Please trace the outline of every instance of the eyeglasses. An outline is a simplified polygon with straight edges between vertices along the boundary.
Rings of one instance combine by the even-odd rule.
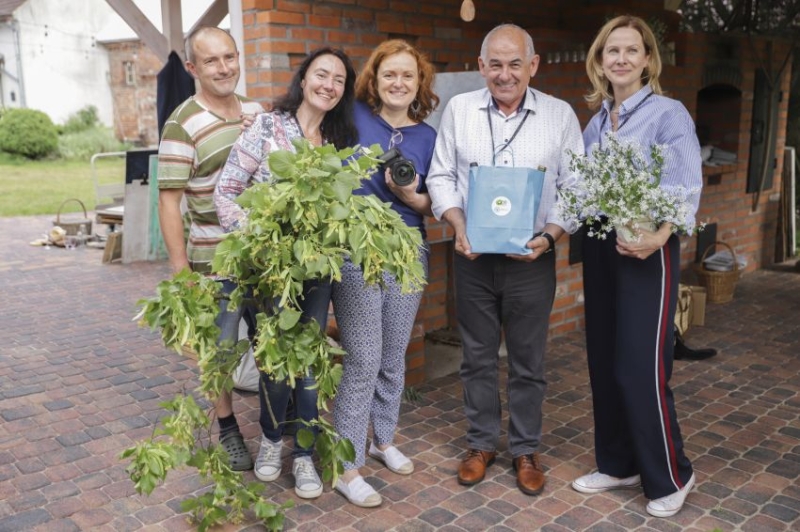
[[[401,131],[394,129],[391,135],[388,149],[392,150],[391,149],[397,146],[403,142],[403,135]]]

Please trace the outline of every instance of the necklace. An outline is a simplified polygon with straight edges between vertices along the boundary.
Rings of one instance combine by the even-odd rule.
[[[619,131],[628,121],[639,108],[643,104],[648,100],[648,98],[654,94],[653,92],[650,92],[635,106],[628,112],[624,120],[618,125],[614,131]],[[605,125],[608,117],[604,115],[600,128],[601,133],[605,129]],[[602,148],[602,133],[601,135],[600,144],[600,148]],[[612,110],[609,114],[613,114]]]

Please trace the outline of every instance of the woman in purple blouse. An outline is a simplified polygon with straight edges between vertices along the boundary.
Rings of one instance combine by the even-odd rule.
[[[393,445],[405,375],[405,354],[422,293],[403,294],[392,275],[384,274],[385,286],[365,286],[361,269],[347,261],[342,269],[342,280],[333,286],[334,309],[342,345],[347,352],[343,362],[343,375],[334,404],[334,424],[338,433],[353,443],[356,455],[354,462],[345,464],[345,471],[334,487],[353,504],[364,507],[381,505],[382,497],[360,476],[359,467],[364,466],[368,426],[372,424],[373,436],[368,453],[397,474],[408,475],[413,471],[413,463]],[[396,210],[410,227],[417,227],[425,238],[424,217],[431,214],[425,180],[432,156],[436,131],[423,122],[439,102],[432,90],[434,70],[427,58],[403,40],[389,40],[376,47],[356,81],[355,120],[361,146],[380,144],[384,151],[395,148],[414,164],[417,174],[412,183],[402,186],[395,183],[389,170],[381,167],[355,194],[373,194]],[[419,257],[427,271],[428,251],[422,248]]]

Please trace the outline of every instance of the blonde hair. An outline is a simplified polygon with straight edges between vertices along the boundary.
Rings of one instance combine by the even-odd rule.
[[[635,29],[642,37],[646,52],[649,56],[648,64],[644,69],[642,75],[642,81],[644,85],[649,85],[655,94],[661,95],[663,92],[659,82],[659,78],[662,68],[662,64],[655,35],[645,21],[636,16],[623,15],[615,18],[606,23],[599,31],[589,50],[586,61],[586,72],[594,90],[584,97],[591,109],[598,109],[604,100],[613,99],[613,91],[610,83],[604,76],[602,66],[602,58],[603,50],[610,34],[616,29],[625,27]]]

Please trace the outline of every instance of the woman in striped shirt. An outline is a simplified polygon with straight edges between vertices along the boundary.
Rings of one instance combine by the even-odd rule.
[[[571,486],[584,494],[641,485],[648,500],[647,512],[656,517],[669,517],[679,512],[696,479],[690,462],[685,455],[669,382],[673,363],[673,324],[680,272],[679,237],[673,231],[673,221],[692,230],[700,193],[690,196],[687,220],[656,220],[656,231],[641,230],[637,241],[625,241],[613,232],[607,240],[583,237],[583,264],[588,362],[593,394],[597,472],[577,478]],[[659,81],[661,65],[656,39],[647,24],[637,17],[620,16],[603,25],[590,49],[585,67],[594,89],[586,98],[591,107],[599,110],[584,130],[584,141],[590,157],[609,131],[621,139],[639,142],[646,154],[652,144],[665,147],[665,164],[660,186],[699,190],[702,185],[701,152],[692,118],[681,102],[663,96]]]

